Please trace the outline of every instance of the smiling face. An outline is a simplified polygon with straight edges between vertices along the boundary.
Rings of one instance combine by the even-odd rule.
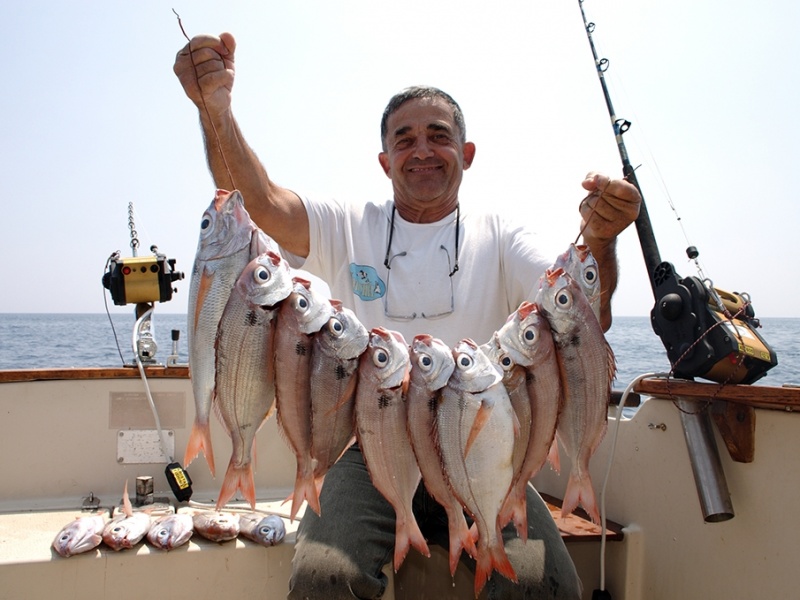
[[[415,98],[405,102],[388,117],[384,151],[379,154],[380,164],[392,182],[396,207],[404,219],[414,222],[435,222],[455,210],[458,201],[458,191],[464,171],[471,165],[475,152],[474,143],[461,141],[461,133],[454,119],[452,107],[442,98]]]

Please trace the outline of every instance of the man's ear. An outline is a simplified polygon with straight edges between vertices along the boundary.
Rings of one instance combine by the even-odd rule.
[[[474,159],[476,150],[475,144],[471,142],[465,142],[463,150],[463,157],[464,155],[463,166],[464,170],[469,169]]]
[[[387,176],[391,179],[390,172],[390,164],[388,154],[387,152],[382,152],[378,154],[378,159],[382,168]]]

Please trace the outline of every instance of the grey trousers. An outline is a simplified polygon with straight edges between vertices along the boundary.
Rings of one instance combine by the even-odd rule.
[[[322,517],[307,509],[299,526],[288,599],[295,600],[377,599],[381,597],[388,583],[381,568],[392,560],[395,540],[395,510],[373,486],[360,451],[354,447],[347,451],[326,476],[320,499]],[[516,585],[494,571],[486,585],[487,595],[490,600],[530,599],[575,600],[581,597],[581,582],[553,519],[540,496],[528,486],[528,541],[524,544],[511,524],[503,530],[506,552],[520,581]],[[420,484],[414,499],[414,513],[427,542],[448,548],[448,527],[446,514]],[[474,572],[475,562],[465,552],[461,559]]]

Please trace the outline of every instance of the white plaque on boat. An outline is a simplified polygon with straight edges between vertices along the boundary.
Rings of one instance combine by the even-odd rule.
[[[121,464],[165,464],[169,462],[169,458],[163,455],[158,430],[119,430],[117,441],[117,462]],[[171,456],[174,456],[175,438],[173,430],[163,430],[167,450]]]

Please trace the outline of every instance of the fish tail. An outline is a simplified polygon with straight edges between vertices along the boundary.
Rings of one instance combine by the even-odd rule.
[[[215,463],[211,439],[209,422],[203,424],[195,420],[192,429],[185,453],[184,462],[187,468],[202,450],[212,476],[215,477]]]
[[[218,512],[235,494],[237,490],[241,490],[243,496],[254,510],[256,504],[254,478],[252,463],[249,463],[243,466],[236,466],[232,460],[229,464],[221,489],[216,506]]]
[[[293,522],[303,500],[307,501],[309,507],[319,516],[321,516],[321,512],[319,496],[319,491],[317,483],[314,479],[312,474],[305,476],[298,472],[293,493],[286,500],[292,499],[292,504],[290,514],[290,518]]]
[[[519,536],[524,542],[527,542],[528,533],[527,522],[527,507],[526,486],[518,484],[514,485],[505,500],[498,517],[498,523],[502,528],[509,522],[513,522]]]
[[[554,436],[554,438],[547,456],[547,459],[550,464],[552,469],[557,473],[560,473],[560,458],[557,439]]]
[[[397,572],[405,559],[411,546],[412,546],[425,556],[430,558],[430,551],[416,521],[413,517],[402,521],[398,518],[397,522],[395,547],[393,564],[395,572]]]
[[[573,469],[571,472],[564,498],[561,513],[563,519],[569,515],[581,504],[595,524],[600,524],[600,518],[595,495],[590,476],[588,471],[583,470]]]
[[[475,576],[475,596],[477,598],[494,570],[516,584],[518,580],[515,571],[508,558],[503,547],[502,538],[498,533],[498,538],[499,542],[484,549],[483,551],[478,553]]]
[[[474,559],[477,555],[477,551],[473,537],[463,517],[463,513],[458,515],[448,516],[449,522],[449,563],[451,576],[454,577],[462,551],[466,551]]]

